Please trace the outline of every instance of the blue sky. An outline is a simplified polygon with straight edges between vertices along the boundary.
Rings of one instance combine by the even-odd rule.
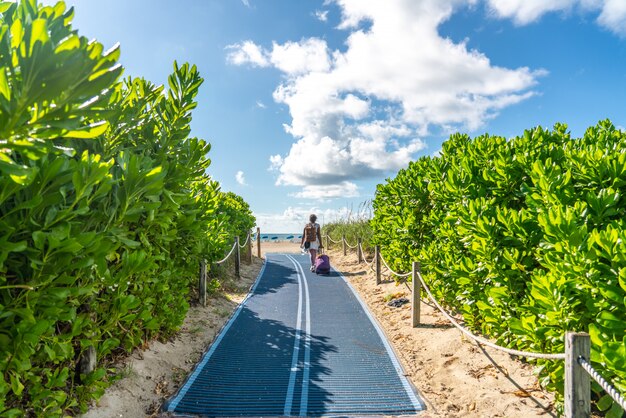
[[[75,7],[74,26],[81,35],[96,39],[108,47],[120,42],[125,76],[139,76],[160,84],[165,83],[175,61],[196,64],[205,81],[197,98],[199,104],[193,115],[192,134],[212,143],[210,174],[222,184],[223,190],[238,193],[249,203],[261,228],[267,232],[298,232],[313,211],[324,223],[357,212],[364,202],[373,198],[376,186],[422,155],[434,155],[451,132],[464,132],[474,136],[486,133],[511,137],[535,126],[551,127],[557,122],[567,123],[574,136],[581,136],[586,128],[608,117],[617,127],[626,127],[626,0],[179,0],[175,2],[159,0],[67,0],[66,5]]]

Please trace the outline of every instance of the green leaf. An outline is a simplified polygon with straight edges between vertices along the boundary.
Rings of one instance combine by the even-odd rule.
[[[21,395],[24,388],[24,386],[20,380],[19,376],[18,376],[14,373],[9,373],[11,385],[12,390],[15,395],[19,396]]]
[[[141,246],[141,243],[133,240],[122,237],[118,237],[118,240],[124,244],[126,246],[130,248],[137,248]]]
[[[99,352],[105,354],[109,353],[112,349],[117,348],[120,344],[120,340],[116,338],[108,338],[100,345]]]
[[[622,418],[624,413],[624,411],[617,402],[613,402],[613,404],[610,409],[606,416],[606,418]]]
[[[24,34],[24,30],[21,19],[17,19],[13,21],[10,29],[11,35],[11,49],[18,49],[23,39]]]
[[[49,382],[48,387],[63,387],[66,383],[67,380],[69,376],[69,371],[68,367],[64,367],[59,371],[58,369],[55,373],[55,375]],[[63,395],[65,395],[64,392]]]
[[[51,325],[51,322],[47,320],[39,320],[27,330],[27,332],[23,334],[23,339],[28,342],[34,346],[39,342],[41,336],[49,330]]]
[[[589,325],[589,329],[590,339],[593,346],[601,348],[603,344],[606,339],[605,338],[601,333],[599,329],[596,325],[597,324],[591,324]]]
[[[24,251],[27,247],[27,241],[11,242],[7,241],[6,238],[2,238],[4,239],[0,239],[0,249],[1,251],[12,252],[19,252]]]
[[[625,293],[620,287],[607,284],[599,288],[599,289],[602,296],[606,299],[616,303],[622,303]]]
[[[63,136],[68,138],[85,139],[92,139],[97,137],[103,134],[109,128],[108,122],[104,121],[93,123],[80,129],[64,132]]]
[[[44,248],[45,241],[46,239],[46,235],[44,232],[40,231],[35,231],[32,233],[32,237],[35,247],[36,248],[40,250]]]
[[[0,13],[5,13],[10,7],[13,3],[14,2],[0,2]]]
[[[604,411],[608,410],[611,406],[613,402],[612,398],[607,394],[606,394],[600,398],[596,404],[596,405],[600,411]]]
[[[16,183],[25,186],[31,183],[34,178],[36,171],[32,170],[27,167],[23,165],[19,165],[12,161],[9,157],[5,155],[0,152],[0,172],[5,172],[3,173],[9,174],[10,178]]]
[[[602,347],[602,354],[606,360],[606,364],[610,366],[611,369],[616,370],[626,370],[626,347],[623,341],[616,342],[614,341],[607,341]]]
[[[43,346],[44,350],[48,356],[48,358],[50,361],[54,361],[56,358],[56,352],[46,344]]]
[[[2,411],[2,414],[7,418],[18,418],[23,417],[23,412],[25,412],[21,409],[16,408],[12,408],[12,409],[6,411]]]
[[[7,79],[6,75],[6,71],[4,68],[0,68],[0,95],[4,97],[7,101],[11,101],[11,92]]]
[[[31,28],[31,34],[30,41],[28,57],[33,55],[35,45],[38,43],[44,44],[50,41],[49,35],[48,34],[47,23],[46,19],[40,19],[42,18],[33,20]]]
[[[163,167],[160,166],[156,167],[146,174],[146,177],[150,177],[154,175],[158,174],[162,172],[162,168]]]
[[[606,328],[612,330],[619,331],[623,332],[624,328],[624,320],[618,317],[611,312],[607,311],[602,311],[597,317],[597,323]]]
[[[55,49],[55,54],[58,54],[62,52],[76,49],[80,47],[80,39],[76,34],[72,34],[67,37],[59,43]]]

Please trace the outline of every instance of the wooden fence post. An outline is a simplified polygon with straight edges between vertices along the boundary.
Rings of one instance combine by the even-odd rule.
[[[343,254],[345,257],[347,253],[346,244],[345,235],[342,235]]]
[[[207,268],[206,261],[207,260],[203,259],[200,264],[199,285],[199,301],[202,306],[206,306],[206,293],[207,285],[206,287],[207,273]]]
[[[260,258],[261,258],[261,242],[260,227],[257,227],[257,257]]]
[[[252,232],[248,231],[247,240],[247,256],[246,256],[248,265],[249,264],[252,264],[252,242],[251,233]]]
[[[326,244],[325,249],[328,250],[330,249],[330,240],[328,235],[326,235]]]
[[[240,278],[240,261],[241,263],[240,253],[239,240],[239,236],[235,236],[235,274],[237,278]]]
[[[421,270],[421,266],[420,262],[413,262],[412,265],[412,326],[417,327],[420,323],[420,310],[421,296],[420,298],[421,290],[421,282],[419,276]]]
[[[359,238],[357,240],[357,251],[358,261],[360,264],[363,260],[363,255],[361,249],[362,240],[363,239]]]
[[[79,381],[82,381],[81,375],[86,375],[92,372],[96,369],[97,363],[97,355],[95,347],[90,346],[79,355],[77,366],[78,377]]]
[[[565,388],[564,393],[565,401],[564,410],[566,418],[581,418],[590,416],[590,398],[591,394],[590,381],[590,377],[578,362],[578,357],[583,357],[590,362],[590,338],[588,333],[582,333],[568,332],[565,337]]]
[[[381,282],[381,269],[380,250],[380,246],[376,244],[375,249],[375,261],[376,279],[376,283],[378,286]]]
[[[87,375],[91,373],[96,369],[97,363],[97,354],[95,346],[90,346],[79,354],[76,366],[76,376],[78,380],[82,382],[82,375]],[[94,321],[96,320],[92,307],[95,297],[91,296],[86,303],[84,303],[79,307],[79,311],[87,313],[89,320]]]

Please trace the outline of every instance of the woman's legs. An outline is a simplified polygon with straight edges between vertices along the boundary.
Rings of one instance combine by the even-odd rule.
[[[311,249],[309,250],[311,262],[311,268],[313,268],[315,264],[317,250],[313,249]]]

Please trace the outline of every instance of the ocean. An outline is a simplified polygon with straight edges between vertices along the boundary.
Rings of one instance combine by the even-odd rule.
[[[283,233],[265,233],[261,232],[261,242],[300,242],[302,237],[302,233],[281,234]],[[252,239],[256,242],[256,233],[252,234]]]

